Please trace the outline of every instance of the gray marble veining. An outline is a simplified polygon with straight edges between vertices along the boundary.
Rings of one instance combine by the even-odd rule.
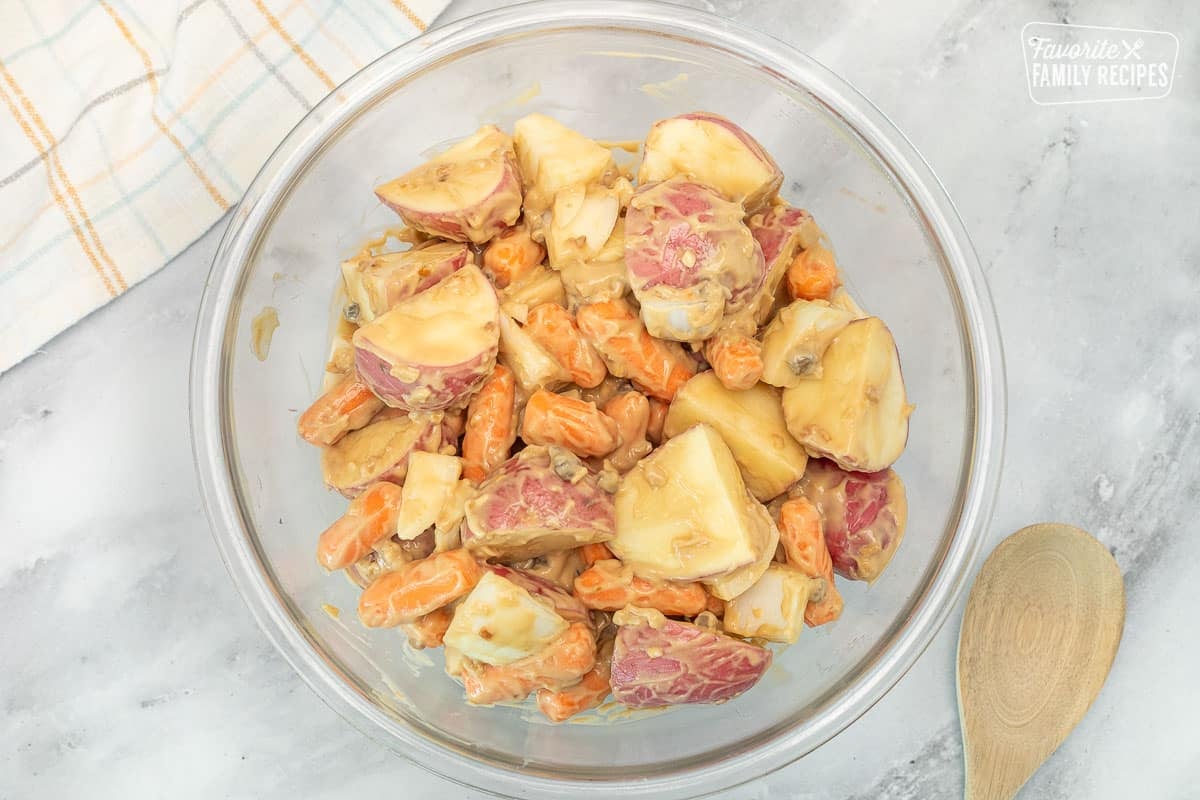
[[[1005,343],[1010,401],[1006,464],[991,542],[1032,521],[1059,520],[1087,527],[1112,549],[1127,577],[1128,607],[1125,637],[1107,685],[1084,722],[1021,793],[1026,798],[1195,798],[1200,775],[1197,610],[1200,598],[1200,236],[1196,228],[1200,166],[1200,93],[1194,80],[1200,17],[1188,0],[1056,2],[960,0],[905,3],[708,0],[695,3],[791,41],[849,79],[895,120],[930,161],[959,207],[987,272]],[[194,486],[186,420],[186,378],[195,306],[223,221],[173,264],[0,378],[0,600],[0,798],[54,797],[339,798],[393,794],[437,798],[481,798],[393,756],[350,728],[303,686],[250,620],[215,552]],[[801,762],[725,795],[729,798],[953,798],[962,788],[953,670],[957,612],[909,674],[862,720]],[[1173,95],[1154,102],[1042,107],[1028,98],[1018,32],[1032,20],[1169,30],[1182,42]],[[487,0],[457,0],[447,18],[496,5]]]

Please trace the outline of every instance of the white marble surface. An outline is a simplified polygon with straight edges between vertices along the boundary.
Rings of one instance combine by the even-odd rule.
[[[1128,609],[1125,637],[1108,684],[1083,723],[1024,790],[1022,798],[1195,798],[1200,778],[1197,610],[1200,598],[1200,246],[1197,230],[1200,112],[1195,67],[1200,21],[1191,0],[1007,2],[984,0],[900,3],[716,0],[702,3],[783,37],[846,76],[895,119],[937,170],[960,208],[988,273],[1007,353],[1010,403],[1006,468],[991,540],[1033,521],[1060,520],[1086,526],[1112,548],[1127,577]],[[383,751],[333,714],[297,679],[253,624],[216,555],[194,486],[186,420],[186,380],[196,302],[223,222],[164,270],[0,378],[0,779],[0,798],[311,798],[399,796],[441,798],[479,797]],[[961,757],[954,698],[953,658],[960,608],[913,670],[864,718],[828,745],[789,768],[725,795],[730,798],[948,798],[961,795]],[[1026,95],[1018,32],[1031,19],[1173,30],[1182,43],[1176,91],[1165,101],[1039,108]],[[458,1],[451,17],[494,5],[484,0]]]

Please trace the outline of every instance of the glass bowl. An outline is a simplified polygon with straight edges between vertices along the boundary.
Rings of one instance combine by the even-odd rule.
[[[523,4],[449,24],[389,53],[340,86],[289,134],[251,185],[222,239],[202,301],[190,374],[193,445],[204,501],[221,555],[257,621],[287,660],[324,701],[374,739],[426,768],[465,784],[520,797],[590,796],[619,789],[622,796],[665,798],[717,791],[777,769],[829,740],[875,703],[911,666],[954,606],[977,552],[997,487],[1004,425],[1003,374],[999,340],[985,283],[964,229],[942,187],[920,156],[879,110],[826,68],[783,44],[710,14],[655,3],[587,1]],[[523,707],[467,707],[459,686],[442,673],[439,653],[413,654],[396,631],[365,631],[355,620],[356,590],[340,576],[327,576],[314,562],[316,536],[343,511],[345,500],[322,487],[317,453],[295,435],[296,416],[317,394],[327,350],[328,311],[340,261],[397,218],[374,198],[371,188],[488,121],[508,127],[521,115],[540,110],[598,139],[640,139],[656,119],[696,109],[715,111],[743,124],[776,158],[785,173],[784,197],[811,210],[832,240],[853,296],[887,322],[897,339],[915,412],[907,451],[897,466],[910,492],[906,539],[885,575],[873,586],[844,582],[845,614],[836,624],[805,632],[800,643],[782,652],[760,685],[726,705],[681,708],[594,724],[549,725]],[[252,319],[268,306],[280,320],[264,362],[252,353]],[[346,609],[337,619],[323,605]]]

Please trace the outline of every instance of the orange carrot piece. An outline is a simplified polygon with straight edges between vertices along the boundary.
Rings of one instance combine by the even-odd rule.
[[[594,667],[586,673],[578,684],[556,691],[544,688],[538,690],[536,698],[539,710],[552,722],[561,722],[577,714],[600,705],[611,694],[611,658],[613,647],[613,640],[609,637],[599,649]]]
[[[810,626],[818,626],[837,619],[840,615],[843,607],[843,600],[834,582],[832,560],[825,541],[822,519],[818,510],[808,499],[802,497],[788,500],[780,506],[780,541],[785,551],[788,565],[813,578],[821,578],[824,582],[824,592],[817,595],[818,599],[809,601],[805,611],[805,622]]]
[[[525,443],[539,445],[559,445],[582,457],[606,455],[617,446],[619,439],[617,423],[590,403],[539,389],[530,398],[525,408],[520,433]]]
[[[558,690],[576,683],[595,666],[596,642],[590,626],[581,622],[575,622],[557,639],[538,653],[505,665],[491,665],[464,660],[461,675],[468,703],[479,705],[490,705],[501,702],[522,700],[538,688]]]
[[[297,428],[300,436],[310,443],[320,446],[329,446],[338,441],[345,433],[365,426],[385,404],[358,378],[357,373],[352,371],[317,399],[299,418]]]
[[[462,446],[463,466],[463,478],[477,482],[482,481],[489,473],[508,458],[516,436],[515,414],[516,392],[515,375],[506,366],[498,364],[470,403]]]
[[[602,358],[579,330],[570,312],[555,303],[543,303],[530,310],[523,329],[563,367],[568,371],[573,382],[584,388],[598,387],[607,375],[607,369]]]
[[[594,543],[585,545],[580,548],[580,555],[586,567],[590,567],[598,561],[613,559],[616,558],[609,548],[603,543]]]
[[[802,251],[795,256],[788,268],[786,278],[790,295],[794,299],[817,300],[828,300],[836,289],[842,284],[833,254],[825,247],[818,245]]]
[[[625,300],[619,299],[582,306],[577,312],[576,320],[580,329],[603,358],[612,374],[630,379],[649,395],[670,401],[681,386],[695,374],[695,369],[678,344],[657,339],[648,333],[637,314]]]
[[[321,566],[331,571],[345,568],[364,557],[381,541],[395,533],[401,500],[401,487],[390,482],[379,482],[371,485],[351,501],[345,514],[328,527],[321,535],[318,542],[317,559]]]
[[[418,649],[434,648],[439,647],[443,644],[444,636],[453,618],[453,611],[447,607],[442,607],[422,616],[410,623],[403,623],[399,626],[405,634],[411,647]]]
[[[545,256],[545,250],[543,246],[532,239],[528,230],[523,226],[516,226],[506,230],[488,244],[484,251],[482,261],[482,270],[492,281],[496,288],[503,289],[515,282],[541,264]]]
[[[464,596],[472,590],[483,574],[482,566],[465,550],[461,548],[432,555],[424,560],[407,563],[397,571],[385,573],[377,578],[361,595],[358,608],[359,619],[368,627],[393,627],[402,623],[410,623]]]
[[[630,605],[657,609],[667,616],[693,616],[705,610],[707,603],[707,594],[702,584],[649,579],[634,575],[631,568],[614,559],[597,562],[576,577],[574,582],[575,596],[588,608],[604,611],[615,611]]]
[[[647,398],[642,393],[630,391],[616,395],[604,405],[603,412],[616,422],[619,436],[618,447],[609,454],[609,460],[618,471],[623,473],[631,469],[653,449],[647,438],[647,427],[649,422],[650,408]]]
[[[762,344],[751,336],[733,333],[719,333],[706,343],[704,352],[715,374],[725,388],[734,391],[741,391],[750,389],[760,380],[764,366],[761,356]]]
[[[706,605],[705,610],[713,614],[719,618],[723,618],[725,610],[725,601],[706,591]]]

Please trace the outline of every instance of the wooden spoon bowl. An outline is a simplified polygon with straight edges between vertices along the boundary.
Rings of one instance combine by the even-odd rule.
[[[1107,677],[1122,634],[1125,608],[1124,588],[1120,569],[1107,549],[1087,533],[1070,525],[1047,523],[1024,528],[1003,541],[987,559],[970,594],[960,632],[957,661],[958,699],[966,767],[966,797],[970,800],[1006,800],[1012,797],[1082,719]]]

